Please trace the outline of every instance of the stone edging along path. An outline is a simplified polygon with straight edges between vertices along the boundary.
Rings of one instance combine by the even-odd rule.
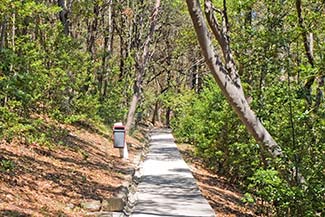
[[[148,153],[150,133],[145,133],[145,144],[141,153],[136,156],[132,162],[135,167],[130,174],[122,184],[119,190],[113,197],[106,200],[102,201],[101,205],[101,211],[93,212],[88,212],[85,216],[94,217],[124,217],[129,216],[136,202],[136,196],[137,186],[140,180],[141,176],[141,165],[144,160],[147,153]]]

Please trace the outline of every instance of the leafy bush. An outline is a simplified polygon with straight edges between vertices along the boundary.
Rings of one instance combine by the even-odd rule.
[[[186,142],[189,142],[195,145],[197,154],[203,158],[209,167],[223,174],[227,174],[236,179],[244,180],[244,177],[252,174],[254,170],[259,164],[259,146],[251,142],[244,127],[240,123],[236,116],[232,111],[212,79],[208,77],[205,87],[201,93],[197,95],[192,92],[184,93],[177,98],[178,102],[175,107],[175,118],[173,122],[173,126],[176,137]]]
[[[174,110],[175,118],[172,123],[175,134],[179,140],[193,144],[196,148],[196,154],[204,160],[208,167],[229,177],[231,181],[238,183],[247,193],[244,200],[251,203],[254,198],[264,201],[268,205],[263,212],[272,212],[267,208],[271,206],[276,216],[313,216],[324,207],[324,164],[324,156],[323,152],[325,143],[324,138],[325,133],[324,128],[323,107],[316,113],[305,114],[305,104],[295,94],[297,87],[293,86],[288,92],[286,84],[282,83],[264,89],[263,110],[258,109],[260,105],[253,101],[252,106],[276,140],[283,148],[286,158],[279,161],[271,161],[256,142],[248,136],[247,132],[221,94],[218,88],[211,78],[206,78],[204,87],[201,93],[197,94],[190,91],[184,91],[176,97]],[[304,184],[296,181],[292,171],[299,169],[306,180]],[[287,171],[288,176],[281,175],[273,168],[279,168],[283,171]]]

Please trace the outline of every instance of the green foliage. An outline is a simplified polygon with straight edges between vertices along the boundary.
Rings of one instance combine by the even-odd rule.
[[[125,95],[122,93],[125,93],[125,85],[128,83],[124,81],[123,82],[119,82],[109,85],[108,89],[109,91],[107,95],[101,101],[101,103],[99,109],[99,114],[102,119],[107,123],[122,122],[127,113],[127,105],[125,102]],[[125,94],[128,95],[128,93]]]
[[[324,150],[324,129],[323,108],[316,113],[305,114],[305,101],[298,97],[297,92],[298,86],[284,82],[275,83],[271,86],[264,89],[263,98],[263,109],[258,109],[261,105],[254,100],[252,104],[266,127],[282,147],[287,157],[280,162],[273,162],[268,159],[266,154],[248,135],[245,129],[230,108],[216,85],[211,78],[207,78],[203,90],[198,94],[191,91],[184,91],[175,97],[173,102],[175,115],[173,122],[173,128],[178,139],[195,145],[197,154],[206,162],[207,166],[228,177],[233,181],[241,185],[244,190],[248,192],[242,201],[253,202],[253,198],[259,198],[268,204],[273,206],[278,216],[287,216],[290,212],[297,216],[311,216],[324,205],[322,197],[320,192],[324,192],[324,172],[324,156],[322,150]],[[300,184],[295,184],[295,177],[281,177],[273,167],[279,167],[283,170],[292,171],[298,168],[307,180],[306,185]]]
[[[8,108],[2,107],[0,107],[0,137],[10,142],[13,138],[18,137],[18,138],[22,136],[31,129],[30,125],[24,123],[24,120],[15,113],[10,112]]]
[[[254,174],[250,177],[249,178],[250,183],[248,186],[248,190],[252,191],[257,196],[261,198],[265,201],[269,203],[276,203],[278,204],[287,200],[283,200],[284,195],[285,196],[289,198],[293,196],[293,192],[289,191],[291,190],[279,176],[277,171],[270,169],[257,169]]]
[[[0,172],[10,172],[14,170],[15,168],[15,164],[12,160],[8,160],[2,159],[0,162]]]
[[[177,104],[175,101],[175,114],[176,118],[172,121],[176,136],[186,142],[192,143],[196,146],[197,154],[202,157],[210,168],[232,177],[243,181],[245,177],[253,174],[254,170],[259,164],[259,146],[250,141],[245,129],[240,123],[225,100],[217,86],[211,78],[207,78],[205,86],[202,92],[198,95],[192,92],[189,92],[177,97]]]
[[[56,15],[62,10],[55,4],[26,0],[28,1],[1,1],[0,13],[4,16],[0,17],[1,24],[6,24],[7,33],[4,45],[0,50],[0,138],[10,141],[15,137],[24,137],[33,142],[48,145],[54,142],[52,135],[37,133],[35,122],[30,116],[41,113],[62,122],[71,123],[92,119],[98,121],[105,120],[110,123],[116,120],[123,120],[125,113],[125,107],[121,110],[121,104],[125,104],[123,100],[124,95],[123,88],[127,85],[123,79],[122,82],[109,84],[109,90],[106,98],[101,98],[97,83],[97,73],[100,67],[100,62],[94,61],[88,51],[84,49],[84,40],[75,38],[63,34],[63,27]],[[81,10],[86,1],[79,4],[74,4],[74,10]],[[91,10],[82,16],[92,16],[93,11]],[[16,29],[14,35],[10,30],[14,24]],[[116,64],[111,66],[117,75]],[[130,65],[135,64],[129,59]]]
[[[241,202],[253,204],[255,201],[252,195],[253,194],[247,193],[245,193],[243,198],[241,200],[243,201]]]

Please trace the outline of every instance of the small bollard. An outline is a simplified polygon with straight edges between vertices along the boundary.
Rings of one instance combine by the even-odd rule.
[[[124,159],[128,159],[128,152],[125,137],[126,139],[126,133],[125,126],[120,122],[116,123],[115,123],[113,127],[113,132],[114,148],[119,148],[120,156],[120,157]]]

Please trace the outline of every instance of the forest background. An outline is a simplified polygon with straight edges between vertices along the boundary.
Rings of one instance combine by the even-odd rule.
[[[0,6],[0,134],[2,140],[11,141],[16,138],[27,143],[36,142],[50,147],[58,136],[38,130],[45,124],[40,115],[64,123],[87,122],[101,122],[110,125],[118,121],[126,123],[130,133],[140,123],[162,124],[173,128],[178,140],[195,146],[197,156],[201,157],[209,168],[217,173],[225,175],[246,192],[244,201],[250,204],[260,200],[265,206],[264,212],[272,212],[277,216],[316,216],[324,212],[324,182],[325,108],[324,104],[325,36],[325,2],[320,0],[305,1],[261,0],[212,1],[217,19],[228,24],[226,33],[246,98],[248,103],[285,154],[280,158],[271,158],[261,145],[251,137],[210,75],[198,44],[195,31],[185,2],[179,0],[153,1],[71,0],[24,0],[2,0]],[[10,160],[2,158],[0,167],[4,172],[12,167]],[[222,55],[220,48],[216,54]]]

